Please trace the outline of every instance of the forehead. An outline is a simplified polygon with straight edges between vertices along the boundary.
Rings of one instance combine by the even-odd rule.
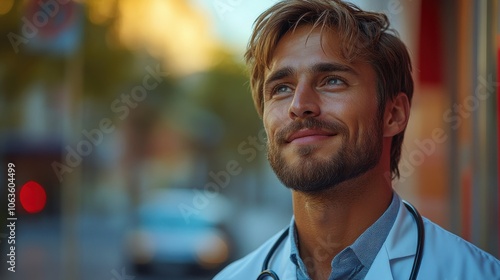
[[[268,68],[272,69],[283,64],[290,66],[297,64],[304,59],[310,62],[319,62],[327,60],[335,60],[335,62],[339,62],[347,64],[347,60],[342,57],[340,38],[335,30],[325,27],[324,31],[320,27],[312,28],[312,25],[304,25],[289,31],[280,39],[272,53],[270,63]]]
[[[354,59],[347,59],[343,54],[343,44],[341,38],[335,30],[325,27],[322,31],[321,27],[312,28],[312,25],[304,25],[288,32],[278,42],[272,54],[269,64],[264,73],[264,86],[279,73],[284,72],[299,74],[316,73],[320,73],[326,71],[324,67],[317,68],[321,65],[335,65],[327,69],[334,69],[346,71],[371,83],[377,79],[373,66],[359,55]],[[354,48],[357,46],[348,46]],[[320,71],[316,70],[323,69]]]

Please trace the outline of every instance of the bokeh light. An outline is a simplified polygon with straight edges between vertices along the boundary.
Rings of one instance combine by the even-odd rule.
[[[4,0],[0,1],[0,15],[2,15],[6,14],[12,9],[14,2],[14,0]]]
[[[37,213],[43,210],[45,206],[46,202],[46,193],[44,189],[41,185],[34,181],[30,181],[23,185],[20,192],[20,200],[23,207],[28,213]]]

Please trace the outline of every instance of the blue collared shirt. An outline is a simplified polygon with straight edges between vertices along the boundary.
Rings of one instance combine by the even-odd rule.
[[[334,257],[331,263],[332,270],[328,280],[345,279],[363,279],[369,270],[375,258],[386,239],[395,221],[400,206],[397,194],[393,193],[393,197],[390,205],[380,218],[358,237],[354,243],[347,247]],[[291,242],[291,252],[290,259],[297,266],[296,275],[298,280],[310,280],[309,274],[314,274],[314,271],[307,271],[305,263],[309,260],[302,260],[298,252],[296,228],[293,217],[291,223],[289,230],[289,234]],[[328,250],[328,242],[335,242],[327,238],[320,242],[326,246],[316,252],[316,258],[321,258],[324,253]]]

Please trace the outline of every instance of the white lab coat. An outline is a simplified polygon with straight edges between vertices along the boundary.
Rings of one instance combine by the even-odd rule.
[[[425,232],[424,252],[419,272],[417,279],[433,280],[486,279],[484,280],[500,279],[500,261],[494,257],[459,237],[445,230],[427,219],[423,217]],[[400,208],[394,224],[386,240],[377,255],[365,278],[368,280],[393,279],[397,280],[409,278],[414,259],[417,242],[417,228],[413,217],[399,198]],[[282,232],[279,232],[254,251],[245,257],[231,264],[218,274],[214,279],[219,280],[233,279],[238,280],[254,280],[261,272],[263,261],[272,246]],[[287,280],[296,279],[296,268],[290,259],[290,237],[284,240],[275,253],[270,263],[271,269],[275,271],[281,280]]]

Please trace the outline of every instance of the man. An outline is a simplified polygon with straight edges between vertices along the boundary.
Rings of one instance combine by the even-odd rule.
[[[283,279],[405,279],[418,275],[418,279],[500,279],[500,263],[497,259],[413,212],[392,189],[391,179],[399,176],[398,165],[404,133],[408,121],[413,88],[410,57],[404,44],[388,30],[388,21],[386,15],[363,11],[354,5],[335,0],[286,0],[277,3],[258,18],[246,54],[246,60],[250,67],[252,93],[257,110],[262,117],[268,138],[268,158],[273,169],[284,185],[291,189],[294,215],[289,228],[273,237],[255,251],[224,269],[214,279],[257,279],[262,270],[268,270],[265,275]],[[419,222],[423,222],[423,229],[418,229]]]

